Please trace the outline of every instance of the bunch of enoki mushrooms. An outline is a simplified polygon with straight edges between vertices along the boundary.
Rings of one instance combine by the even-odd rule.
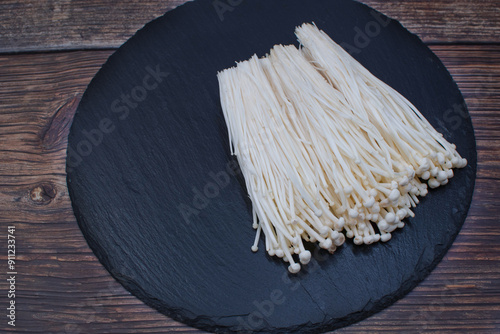
[[[350,237],[356,245],[388,241],[395,229],[404,227],[404,218],[415,215],[412,210],[419,202],[419,196],[426,196],[428,189],[445,185],[454,174],[452,169],[466,167],[467,161],[460,156],[455,146],[443,138],[407,99],[368,71],[325,33],[312,24],[305,24],[295,29],[301,47],[276,45],[264,59],[256,56],[218,74],[221,102],[229,134],[232,153],[237,156],[253,206],[253,227],[257,230],[255,242],[251,249],[256,252],[261,233],[265,234],[265,247],[269,255],[278,257],[289,263],[289,272],[296,273],[311,260],[311,253],[304,247],[304,242],[319,243],[320,247],[332,253]]]

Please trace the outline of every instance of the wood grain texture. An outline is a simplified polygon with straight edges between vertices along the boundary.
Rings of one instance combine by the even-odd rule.
[[[18,275],[16,301],[18,306],[17,331],[27,333],[165,333],[177,331],[193,333],[198,331],[167,318],[145,305],[127,292],[107,273],[90,250],[76,223],[67,192],[65,176],[65,160],[68,126],[79,99],[89,81],[112,51],[77,51],[39,54],[7,55],[0,56],[0,237],[0,247],[6,250],[6,225],[16,225]],[[342,333],[379,332],[437,332],[498,333],[500,329],[500,226],[497,219],[500,214],[500,92],[500,45],[436,45],[431,48],[443,61],[457,82],[468,104],[477,136],[478,154],[478,176],[473,200],[469,215],[460,234],[445,258],[424,282],[404,298],[385,310],[357,324],[338,331]],[[8,291],[6,282],[3,277],[0,281],[0,291]],[[0,292],[0,305],[6,305],[6,293]],[[7,252],[1,251],[0,261],[5,264]],[[1,321],[0,331],[6,329],[6,321]]]
[[[125,0],[121,1],[111,0],[4,0],[0,2],[0,53],[15,52],[101,48],[117,48],[146,23],[185,2],[187,0],[151,0],[141,1]],[[401,22],[404,26],[421,37],[425,43],[500,43],[500,8],[495,0],[483,0],[479,1],[459,0],[454,1],[444,0],[429,1],[421,0],[398,1],[375,0],[364,0],[362,2]],[[248,0],[213,0],[233,5],[233,10],[237,10],[238,4]]]

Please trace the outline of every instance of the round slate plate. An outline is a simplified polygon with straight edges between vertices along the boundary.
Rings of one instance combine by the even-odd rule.
[[[408,292],[431,271],[444,255],[463,224],[472,197],[476,168],[476,155],[473,129],[461,94],[443,64],[421,41],[396,22],[359,3],[345,0],[263,0],[231,1],[198,0],[179,7],[147,25],[112,55],[90,84],[80,103],[69,137],[67,166],[69,191],[79,225],[90,246],[105,267],[128,290],[149,305],[172,318],[209,331],[326,331],[353,323],[389,305]],[[266,255],[262,248],[256,255],[249,250],[254,237],[251,221],[251,207],[233,158],[229,154],[228,140],[220,105],[216,72],[256,54],[263,57],[274,44],[296,44],[293,27],[312,20],[373,73],[403,94],[452,142],[469,162],[446,186],[430,192],[415,211],[417,218],[408,220],[406,228],[395,233],[389,243],[358,248],[348,241],[333,257],[315,248],[313,261],[297,275],[288,274],[287,265]]]

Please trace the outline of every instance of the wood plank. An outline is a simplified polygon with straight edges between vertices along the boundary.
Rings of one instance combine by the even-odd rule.
[[[66,186],[64,166],[68,127],[80,97],[89,81],[112,51],[77,51],[70,52],[12,55],[0,55],[0,172],[0,235],[5,236],[6,225],[15,225],[18,251],[18,276],[16,301],[19,306],[17,331],[27,333],[67,332],[74,333],[160,333],[176,332],[195,333],[199,331],[174,321],[144,305],[120,286],[99,263],[87,245],[74,219]],[[432,48],[448,68],[460,87],[469,106],[477,137],[479,163],[478,176],[472,207],[463,229],[445,258],[426,280],[404,298],[385,310],[359,323],[338,331],[344,333],[373,332],[377,333],[424,332],[433,331],[453,333],[460,331],[493,333],[500,331],[500,228],[498,221],[500,206],[498,199],[500,184],[500,127],[498,121],[500,113],[500,46],[478,45],[449,46],[437,45]],[[0,291],[7,291],[6,281],[1,279]],[[6,254],[0,254],[0,261],[6,261]],[[0,303],[4,304],[6,297],[2,293]],[[6,328],[2,321],[0,330]]]
[[[146,23],[185,2],[187,0],[147,0],[139,2],[131,0],[114,1],[92,0],[2,0],[0,4],[0,20],[1,24],[0,43],[0,53],[13,52],[84,49],[95,48],[117,48]],[[418,0],[404,1],[364,0],[366,4],[399,21],[407,28],[428,43],[500,43],[500,8],[495,0],[470,1],[466,0],[451,1],[447,0],[426,1]],[[238,4],[246,0],[237,0],[230,3]],[[219,0],[225,2],[230,0]]]

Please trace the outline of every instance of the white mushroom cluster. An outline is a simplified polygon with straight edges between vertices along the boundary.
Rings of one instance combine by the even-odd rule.
[[[373,75],[313,24],[305,24],[295,30],[302,47],[276,45],[264,59],[256,56],[218,74],[221,103],[229,134],[232,153],[237,156],[253,206],[254,226],[257,232],[252,251],[257,251],[260,234],[264,232],[266,250],[270,256],[277,256],[289,263],[289,272],[296,273],[311,260],[311,253],[304,247],[304,242],[318,242],[320,247],[332,253],[345,242],[345,235],[358,245],[390,240],[392,231],[404,226],[403,218],[414,215],[411,209],[419,203],[418,197],[427,195],[428,187],[433,188],[446,184],[453,175],[453,168],[462,168],[468,163],[458,153],[455,146],[444,139],[409,101],[396,91]]]

